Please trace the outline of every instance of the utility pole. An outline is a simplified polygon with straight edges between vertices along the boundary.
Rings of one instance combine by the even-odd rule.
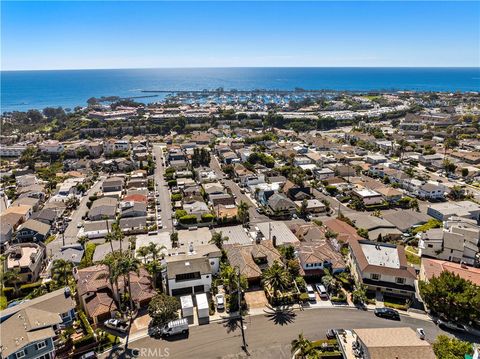
[[[248,351],[245,335],[243,322],[243,318],[241,306],[242,293],[240,275],[240,269],[241,268],[237,267],[238,271],[238,275],[237,279],[238,279],[237,285],[238,303],[239,310],[240,324],[241,332],[242,336],[243,344],[242,348],[249,357],[250,355]]]

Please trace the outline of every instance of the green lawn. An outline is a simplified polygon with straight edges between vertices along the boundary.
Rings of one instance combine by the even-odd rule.
[[[409,263],[415,265],[420,265],[421,261],[421,257],[418,256],[414,254],[407,251],[405,251],[406,256],[408,264]]]

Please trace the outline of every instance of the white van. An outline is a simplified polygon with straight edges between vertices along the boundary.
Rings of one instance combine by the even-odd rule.
[[[189,332],[188,322],[186,318],[182,318],[177,320],[171,321],[165,325],[162,329],[161,334],[166,337],[173,335],[181,334],[185,334]]]

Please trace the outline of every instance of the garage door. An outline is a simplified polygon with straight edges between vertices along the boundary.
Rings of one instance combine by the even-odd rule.
[[[192,287],[187,287],[185,288],[173,289],[172,291],[172,295],[174,296],[178,296],[183,295],[192,294]]]
[[[204,292],[204,285],[197,285],[199,286],[195,286],[194,289],[194,293],[200,293]]]

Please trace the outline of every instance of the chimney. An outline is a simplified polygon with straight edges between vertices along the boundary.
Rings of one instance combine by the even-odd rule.
[[[194,252],[193,242],[190,242],[189,247],[189,252],[192,253]]]
[[[276,249],[277,245],[277,239],[275,235],[272,237],[272,241],[273,247],[275,247]]]

